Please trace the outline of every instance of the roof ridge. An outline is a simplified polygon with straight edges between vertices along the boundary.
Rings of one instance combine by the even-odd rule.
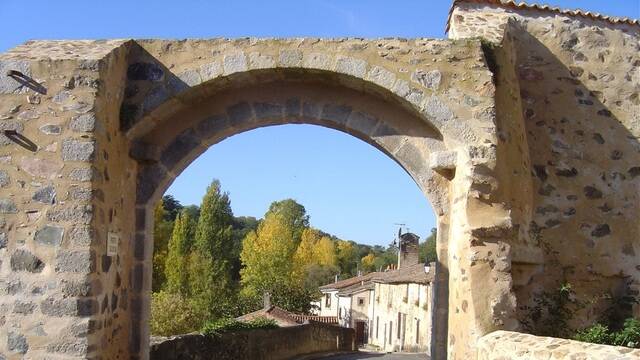
[[[513,0],[453,0],[452,4],[450,8],[446,24],[445,32],[448,32],[450,28],[450,24],[453,12],[456,6],[461,3],[475,3],[495,5],[505,8],[514,9],[520,9],[544,11],[552,13],[577,17],[581,17],[594,20],[601,20],[613,24],[624,24],[640,26],[640,20],[627,17],[620,17],[605,15],[596,12],[581,10],[583,9],[564,9],[557,7],[544,4],[517,2]]]

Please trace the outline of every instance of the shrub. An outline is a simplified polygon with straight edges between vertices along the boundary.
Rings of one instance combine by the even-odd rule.
[[[635,348],[640,348],[640,320],[629,318],[624,321],[622,329],[616,332],[611,332],[607,326],[600,324],[596,324],[581,331],[578,331],[574,338],[575,340],[593,343],[608,345],[625,346]]]
[[[193,332],[198,330],[202,323],[203,315],[198,312],[191,302],[180,295],[163,291],[152,293],[150,326],[152,335],[167,336]]]
[[[575,340],[592,343],[601,344],[611,344],[611,335],[607,326],[599,324],[595,324],[581,331],[578,331],[574,337]]]
[[[216,336],[223,333],[257,329],[271,329],[279,327],[275,320],[269,319],[262,317],[257,317],[255,319],[245,322],[234,319],[227,318],[205,323],[201,330],[201,332],[207,335]]]
[[[640,320],[632,318],[629,318],[625,320],[622,330],[612,334],[613,341],[612,341],[614,345],[630,347],[635,348],[640,348]]]

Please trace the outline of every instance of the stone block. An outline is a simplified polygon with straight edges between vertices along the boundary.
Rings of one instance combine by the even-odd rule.
[[[426,72],[421,70],[417,70],[412,73],[411,79],[415,82],[426,88],[433,90],[438,90],[442,79],[442,73],[438,69]]]
[[[29,61],[23,60],[0,60],[0,94],[8,94],[15,93],[22,89],[23,85],[12,77],[7,76],[7,73],[12,70],[17,71],[29,77],[31,76],[31,69]]]
[[[227,108],[227,112],[229,120],[231,126],[235,126],[237,124],[241,124],[244,122],[249,122],[253,117],[253,112],[251,106],[246,102],[241,102],[231,106]]]
[[[71,231],[69,235],[72,244],[76,246],[88,246],[92,243],[93,233],[92,228],[87,225],[76,225]]]
[[[200,66],[200,74],[203,82],[213,79],[221,75],[223,71],[222,72],[222,67],[218,61],[207,63]]]
[[[378,66],[374,66],[368,73],[368,80],[373,82],[386,89],[391,89],[396,81],[396,75],[392,72],[382,67]]]
[[[93,176],[95,171],[91,168],[77,168],[72,170],[69,174],[69,178],[73,181],[84,182],[90,181],[95,177]]]
[[[187,129],[178,135],[161,153],[160,160],[167,169],[172,169],[184,158],[189,155],[189,153],[201,144],[193,129]]]
[[[78,311],[77,300],[74,298],[66,298],[60,299],[48,298],[40,303],[40,310],[44,316],[45,315],[55,317],[60,317],[73,316],[77,315]]]
[[[302,51],[295,49],[286,49],[280,51],[279,58],[279,65],[283,67],[301,67],[303,55]]]
[[[32,314],[37,307],[35,303],[31,301],[26,301],[18,300],[14,303],[13,312],[13,313],[25,315]]]
[[[10,352],[24,354],[28,351],[29,347],[26,337],[22,334],[10,330],[7,334],[7,350]]]
[[[96,117],[94,113],[87,113],[75,117],[70,121],[69,126],[70,129],[76,132],[94,132],[96,125]]]
[[[282,105],[278,104],[269,103],[261,102],[253,102],[253,108],[257,119],[282,119],[283,115],[283,109]]]
[[[360,78],[364,78],[366,74],[367,64],[365,60],[349,57],[343,56],[339,56],[337,59],[335,69],[338,72],[350,75],[356,77]]]
[[[47,186],[37,190],[32,197],[32,200],[45,204],[53,204],[55,203],[56,195],[55,187],[53,186]]]
[[[80,251],[59,251],[56,258],[55,272],[61,272],[88,273],[95,269],[95,260],[93,254],[85,250]]]
[[[19,168],[31,176],[48,179],[55,179],[59,174],[64,165],[61,162],[29,156],[29,157],[22,157],[19,164]]]
[[[15,121],[11,120],[0,120],[0,146],[4,146],[9,145],[14,143],[10,138],[6,136],[6,131],[10,131],[20,133],[22,133],[24,129],[24,125],[20,122]]]
[[[62,241],[64,232],[64,228],[59,226],[53,225],[46,225],[40,229],[36,231],[34,239],[36,243],[44,245],[53,246],[59,246]]]
[[[430,168],[436,171],[447,170],[451,170],[456,168],[457,162],[457,151],[441,151],[439,152],[435,152],[430,154],[429,164]]]
[[[241,52],[238,53],[225,55],[223,61],[224,74],[227,75],[239,72],[248,71],[247,60],[245,54]]]
[[[95,151],[95,145],[94,141],[85,141],[74,139],[64,139],[62,146],[62,150],[61,152],[63,161],[80,161],[87,162],[93,160],[94,155]]]
[[[45,264],[37,257],[30,252],[26,250],[22,249],[18,249],[13,252],[10,259],[10,263],[12,271],[18,272],[23,271],[34,273],[40,273],[44,268]]]
[[[48,210],[46,215],[48,220],[52,222],[59,222],[72,221],[76,223],[86,224],[90,222],[93,216],[93,207],[90,205],[76,205],[71,207],[59,208],[55,208]]]
[[[10,183],[10,176],[7,171],[1,170],[0,171],[0,188],[8,186]]]
[[[0,213],[5,214],[12,214],[17,212],[17,208],[15,203],[12,199],[4,198],[0,198]]]
[[[322,119],[330,120],[339,124],[346,124],[348,118],[352,111],[351,107],[347,105],[337,104],[325,104],[322,110]]]
[[[60,135],[62,131],[61,126],[53,124],[47,124],[40,127],[40,131],[46,135]]]

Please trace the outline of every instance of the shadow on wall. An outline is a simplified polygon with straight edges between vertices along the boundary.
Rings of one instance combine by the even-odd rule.
[[[527,283],[516,287],[520,318],[528,331],[538,335],[562,336],[560,327],[580,328],[598,320],[597,316],[609,305],[601,294],[617,295],[627,282],[631,281],[636,289],[640,286],[640,277],[637,216],[640,211],[637,191],[640,181],[640,142],[630,131],[633,114],[624,108],[625,102],[630,100],[631,108],[639,106],[637,88],[634,93],[630,72],[620,79],[607,69],[607,63],[625,55],[617,47],[601,46],[597,58],[589,58],[576,46],[583,41],[608,41],[603,35],[587,27],[588,36],[577,36],[575,31],[559,31],[561,55],[574,60],[568,68],[548,47],[522,27],[506,35],[512,36],[517,52],[516,74],[519,78],[523,111],[534,180],[534,211],[529,235],[544,251],[545,267]],[[578,300],[568,305],[570,312],[564,319],[533,319],[536,303],[543,292],[552,293],[564,283],[570,283]],[[618,84],[629,84],[630,93],[618,88]],[[618,119],[615,114],[627,115],[627,119]],[[595,48],[588,44],[587,49]]]

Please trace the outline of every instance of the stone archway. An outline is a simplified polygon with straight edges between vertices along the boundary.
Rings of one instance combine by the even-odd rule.
[[[96,43],[35,43],[25,46],[32,54],[46,53],[48,57],[28,65],[24,75],[49,79],[50,91],[56,95],[37,104],[60,107],[61,112],[53,115],[64,119],[74,112],[60,149],[61,159],[50,164],[66,166],[63,179],[51,180],[57,191],[70,193],[64,204],[47,204],[48,222],[57,223],[72,235],[83,231],[85,242],[66,244],[56,254],[35,247],[30,250],[44,263],[46,277],[63,283],[71,277],[60,266],[82,260],[87,264],[72,275],[87,284],[91,291],[69,294],[52,291],[47,301],[62,308],[68,301],[79,308],[64,314],[71,321],[81,319],[88,329],[77,353],[106,358],[143,358],[147,356],[149,296],[151,287],[152,221],[150,205],[161,196],[174,178],[206,148],[229,136],[258,127],[290,123],[307,123],[338,129],[366,141],[396,160],[414,179],[436,211],[438,218],[438,247],[442,268],[436,326],[438,358],[468,358],[474,354],[475,339],[493,330],[517,328],[510,270],[513,220],[499,193],[496,169],[510,169],[510,162],[501,163],[496,126],[494,83],[479,40],[453,42],[437,40],[296,39],[292,40],[221,39],[192,41],[135,41]],[[45,351],[60,354],[77,342],[72,324],[63,329],[63,345],[47,347]],[[39,140],[38,131],[34,121],[24,133]],[[85,183],[89,195],[78,194],[76,181]],[[1,99],[7,104],[13,101],[17,86]],[[56,313],[44,313],[44,322],[56,322]],[[19,324],[24,320],[12,315],[7,324]],[[87,214],[82,228],[73,222]],[[43,223],[28,225],[36,231]],[[21,249],[11,245],[13,255]]]

